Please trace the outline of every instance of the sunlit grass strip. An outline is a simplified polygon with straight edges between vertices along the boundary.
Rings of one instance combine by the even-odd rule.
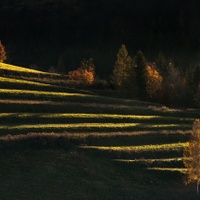
[[[185,168],[164,168],[156,167],[150,168],[152,167],[148,168],[147,169],[147,170],[160,171],[176,172],[179,172],[185,174],[187,173],[187,169]]]
[[[45,114],[40,117],[56,118],[55,117],[63,118],[67,117],[68,118],[104,118],[121,119],[150,119],[159,118],[159,116],[149,116],[135,115],[131,115],[115,114],[91,114],[75,113],[60,113],[62,114],[58,113],[60,114]]]
[[[0,118],[3,117],[8,116],[13,117],[11,116],[24,117],[30,117],[47,118],[93,118],[97,119],[101,118],[116,119],[147,119],[162,118],[164,117],[158,116],[148,116],[136,115],[132,115],[114,114],[100,114],[82,113],[55,113],[51,114],[37,113],[0,113]]]
[[[28,105],[26,104],[33,105],[40,104],[52,106],[50,105],[65,105],[65,103],[63,102],[57,102],[49,100],[30,100],[26,99],[28,100],[12,99],[0,99],[0,104],[4,104],[7,105],[5,104],[9,105],[7,104],[13,105],[11,104],[26,105],[24,104]],[[2,113],[4,116],[4,114],[6,115],[10,115],[11,117],[12,113],[8,112],[10,113]],[[12,114],[17,116],[17,112],[16,114],[14,113]],[[71,103],[67,102],[67,106],[68,105]]]
[[[115,114],[92,114],[74,113],[59,113],[55,114],[47,114],[41,115],[41,117],[48,118],[97,118],[117,119],[139,119],[137,120],[144,119],[159,119],[168,120],[166,119],[173,121],[173,120],[177,120],[181,121],[184,120],[191,121],[191,122],[195,119],[187,118],[169,117],[154,115],[133,115]]]
[[[6,83],[21,84],[31,85],[40,86],[50,86],[50,84],[38,83],[39,82],[30,81],[19,79],[10,78],[0,77],[0,84],[1,82],[5,83],[8,82]]]
[[[66,118],[79,119],[77,118],[84,119],[123,119],[127,120],[126,119],[140,120],[144,119],[145,120],[152,119],[171,120],[169,121],[177,120],[181,122],[182,120],[191,122],[195,119],[191,118],[187,118],[171,117],[162,116],[154,115],[133,115],[115,114],[104,114],[86,113],[55,113],[51,114],[37,113],[0,113],[0,118],[3,117],[11,117],[13,116],[25,118],[33,117],[42,118],[52,118],[50,119],[59,118]]]
[[[42,129],[59,128],[117,128],[130,127],[134,127],[140,124],[136,123],[126,123],[128,124],[122,123],[104,123],[106,124],[98,123],[78,123],[76,124],[32,124],[8,126],[0,126],[0,130],[5,129],[9,130],[16,129]]]
[[[113,161],[119,162],[130,163],[145,162],[149,163],[158,162],[176,162],[183,161],[183,157],[176,157],[172,158],[167,158],[151,159],[136,159],[132,160],[122,159],[114,159]]]
[[[128,128],[132,128],[136,127],[147,128],[151,129],[152,128],[169,128],[174,127],[174,128],[178,127],[183,127],[183,125],[171,124],[166,125],[168,124],[153,125],[137,123],[77,123],[73,124],[32,124],[18,125],[10,126],[12,125],[4,126],[6,125],[0,126],[0,130],[3,129],[11,130],[14,129],[41,129],[60,128],[98,128],[102,129],[109,128],[119,129]],[[188,127],[188,125],[184,125],[184,127]]]
[[[51,73],[39,71],[40,70],[36,70],[28,68],[18,66],[2,63],[0,63],[0,69],[7,70],[22,72],[30,73],[41,74],[51,74]]]
[[[185,148],[185,146],[188,144],[186,143],[169,143],[171,144],[166,144],[150,145],[132,146],[110,146],[112,147],[104,146],[81,146],[81,148],[88,149],[94,149],[108,151],[132,151],[136,152],[147,151],[155,151],[172,150],[179,150]]]
[[[20,117],[32,117],[36,116],[42,118],[105,118],[122,119],[148,119],[165,118],[169,118],[169,117],[145,115],[133,115],[115,114],[103,114],[79,113],[55,113],[51,114],[37,113],[0,113],[0,117],[9,116],[10,116],[14,115]],[[175,118],[178,119],[180,118]]]
[[[0,93],[9,94],[13,94],[18,95],[22,94],[37,95],[45,95],[49,96],[62,97],[75,96],[79,97],[88,96],[88,97],[92,95],[81,94],[79,93],[75,93],[59,92],[53,92],[45,91],[29,90],[24,90],[8,89],[0,89]]]
[[[136,115],[132,115],[114,114],[104,114],[86,113],[55,113],[51,114],[37,113],[0,113],[0,117],[9,116],[15,116],[13,115],[20,117],[35,117],[35,116],[43,118],[108,118],[121,119],[119,118],[126,119],[149,119],[160,118],[160,116],[150,116]]]

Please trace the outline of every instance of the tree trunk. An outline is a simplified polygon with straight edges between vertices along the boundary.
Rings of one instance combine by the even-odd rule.
[[[199,181],[197,181],[197,195],[199,195]]]

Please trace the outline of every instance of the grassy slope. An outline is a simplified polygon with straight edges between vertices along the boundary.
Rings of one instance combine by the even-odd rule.
[[[199,111],[191,110],[170,109],[159,105],[131,100],[117,99],[95,95],[90,92],[81,92],[61,86],[55,80],[59,75],[50,75],[37,71],[5,64],[1,64],[0,69],[0,111],[0,163],[0,199],[139,199],[195,199],[195,185],[187,186],[183,185],[184,169],[182,162],[182,151],[188,140],[193,120],[200,117]]]

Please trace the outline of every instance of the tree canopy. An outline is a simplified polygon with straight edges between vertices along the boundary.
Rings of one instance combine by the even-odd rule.
[[[128,55],[128,52],[125,45],[123,43],[122,45],[118,52],[117,57],[114,68],[113,73],[113,82],[115,86],[119,89],[130,89],[131,84],[132,86],[134,70],[133,67],[133,62],[132,58]]]

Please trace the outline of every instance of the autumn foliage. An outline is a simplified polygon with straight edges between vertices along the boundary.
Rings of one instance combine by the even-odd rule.
[[[81,66],[77,69],[69,73],[69,76],[71,80],[75,80],[80,82],[84,84],[90,85],[93,84],[95,76],[95,68],[93,62],[93,60],[91,59],[85,60],[87,59],[83,59],[81,62]]]
[[[1,42],[0,40],[0,60],[1,64],[5,59],[6,61],[6,53],[5,48]]]
[[[147,89],[146,87],[147,94],[150,98],[154,98],[154,99],[159,97],[161,91],[162,85],[162,77],[159,73],[155,68],[156,67],[152,66],[148,65],[146,68],[146,85]]]

